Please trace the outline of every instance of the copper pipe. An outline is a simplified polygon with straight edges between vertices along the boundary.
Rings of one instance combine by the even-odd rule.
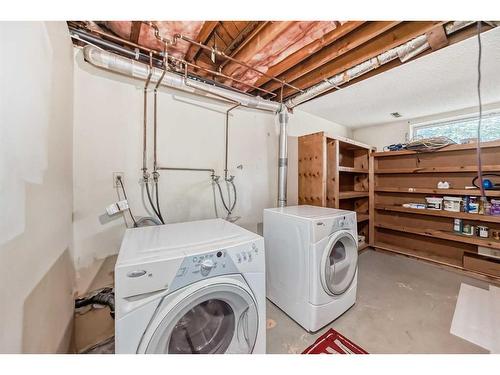
[[[165,51],[164,60],[164,69],[154,88],[154,160],[153,169],[154,173],[156,172],[157,168],[157,95],[158,89],[161,83],[162,82],[167,70],[167,65],[166,60],[167,62],[168,56],[166,52]],[[152,176],[155,178],[158,176]]]
[[[109,33],[98,30],[92,29],[86,26],[85,28],[91,33],[95,33],[99,35],[110,39],[120,43],[126,44],[130,46],[153,54],[158,56],[162,56],[162,51],[157,50],[149,48],[119,37]]]
[[[173,44],[175,44],[177,39],[181,39],[185,41],[189,42],[198,46],[201,48],[208,50],[226,59],[230,60],[251,70],[256,72],[261,75],[265,77],[280,83],[302,93],[303,90],[277,78],[261,71],[245,63],[227,55],[223,52],[219,51],[215,48],[210,47],[203,44],[195,41],[181,34],[174,35],[174,40]]]
[[[212,74],[225,78],[249,87],[259,91],[261,91],[267,94],[272,95],[274,98],[277,94],[268,90],[260,88],[256,86],[246,83],[242,81],[226,75],[222,73],[215,71],[209,69],[204,67],[198,66],[184,60],[173,57],[173,59],[178,61],[186,65],[191,66],[197,69],[200,69]]]
[[[158,26],[153,22],[149,21],[143,21],[141,22],[153,28],[155,37],[157,39],[161,42],[165,44],[165,47],[167,47],[167,45],[174,45],[177,43],[176,42],[175,38],[173,43],[171,40],[164,38],[160,35],[160,31]]]
[[[226,111],[225,124],[225,162],[224,175],[225,181],[228,181],[228,176],[227,178],[228,172],[228,156],[229,136],[229,112],[238,107],[242,105],[240,103],[236,103],[235,105],[231,107]],[[233,176],[231,176],[232,180]]]
[[[188,65],[197,69],[203,70],[208,72],[247,86],[252,88],[266,93],[275,97],[276,95],[275,93],[244,82],[226,75],[222,73],[211,70],[186,61],[186,60],[178,58],[173,56],[169,56],[169,58],[180,62]],[[129,41],[105,32],[97,30],[93,30],[86,27],[88,31],[97,33],[102,36],[113,40],[147,52],[150,54],[152,54],[163,57],[164,53],[160,51],[152,49]],[[241,93],[247,94],[245,92],[226,85],[222,85],[224,86],[237,91]],[[175,42],[169,42],[169,45],[175,45]],[[150,23],[143,22],[148,25]]]
[[[152,54],[150,54],[150,63],[148,68],[149,72],[145,84],[143,91],[143,120],[144,118],[143,127],[143,169],[142,167],[143,173],[143,177],[146,178],[147,168],[147,110],[147,91],[151,78],[153,70],[152,63]]]
[[[232,53],[233,56],[237,53],[257,34],[266,26],[271,22],[269,21],[264,21],[263,23],[258,26],[257,26],[255,30],[251,32],[249,36],[243,40],[243,42],[239,45],[237,47]],[[220,64],[218,68],[223,69],[226,64],[227,64],[229,60],[227,59]]]

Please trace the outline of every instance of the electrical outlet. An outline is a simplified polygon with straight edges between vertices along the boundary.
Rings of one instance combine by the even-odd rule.
[[[118,177],[121,177],[122,183],[124,179],[124,172],[113,172],[113,186],[114,188],[118,188],[121,187],[120,183],[118,179]]]

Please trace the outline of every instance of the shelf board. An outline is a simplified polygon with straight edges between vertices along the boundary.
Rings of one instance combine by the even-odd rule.
[[[467,273],[483,276],[489,283],[491,281],[495,283],[499,282],[500,278],[490,274],[485,273],[471,269],[463,267],[463,263],[455,259],[446,257],[438,256],[431,254],[424,253],[420,251],[404,248],[399,247],[381,242],[376,242],[373,247],[378,250],[394,253],[440,265],[449,267],[463,271]]]
[[[470,213],[460,212],[453,212],[442,210],[416,209],[393,205],[376,205],[375,208],[377,210],[386,211],[407,213],[424,215],[429,216],[433,216],[454,218],[458,218],[467,220],[486,222],[500,223],[500,216],[483,215]]]
[[[374,245],[375,248],[408,256],[423,260],[424,260],[443,265],[449,266],[460,269],[463,269],[462,264],[459,260],[455,259],[422,252],[417,250],[410,249],[398,247],[390,244],[386,244],[382,242],[376,242]]]
[[[385,192],[417,194],[427,194],[450,195],[457,195],[480,196],[481,194],[480,189],[444,189],[422,188],[408,188],[386,187],[376,187],[374,192]],[[486,190],[485,195],[489,197],[500,197],[500,190]]]
[[[443,239],[458,242],[466,243],[478,246],[482,246],[496,249],[500,249],[500,240],[495,240],[490,238],[486,239],[475,236],[468,236],[447,231],[428,229],[419,229],[411,227],[406,227],[395,225],[383,224],[375,224],[376,229],[377,228],[393,230],[401,232],[410,233],[423,236]]]
[[[354,173],[364,173],[368,174],[370,170],[363,168],[347,167],[343,166],[339,166],[338,168],[339,172]]]
[[[460,144],[450,145],[437,150],[431,151],[412,151],[408,150],[396,151],[389,151],[375,152],[371,154],[375,157],[387,157],[405,155],[419,154],[433,152],[431,153],[435,153],[464,150],[477,149],[477,143],[472,143],[470,144]],[[482,150],[486,148],[500,147],[500,141],[491,141],[489,142],[481,142],[480,146]]]
[[[406,168],[402,168],[380,169],[375,171],[375,174],[399,174],[440,173],[456,173],[473,172],[477,172],[477,165],[471,166],[444,167],[422,167]],[[500,165],[485,165],[481,167],[483,172],[500,172]]]
[[[369,145],[347,138],[335,135],[330,134],[327,132],[323,132],[323,133],[328,139],[328,141],[337,140],[338,140],[341,145],[344,149],[355,150],[359,150],[374,151],[375,149],[373,146]]]
[[[357,222],[363,222],[369,220],[369,214],[365,213],[356,213],[357,218]]]
[[[356,198],[367,197],[369,196],[369,192],[367,191],[344,191],[339,193],[339,199],[349,199]]]

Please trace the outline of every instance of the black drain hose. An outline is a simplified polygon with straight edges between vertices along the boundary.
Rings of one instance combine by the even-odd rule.
[[[115,303],[114,292],[113,288],[104,288],[97,293],[89,297],[80,298],[75,300],[75,309],[76,309],[90,305],[96,304],[106,306],[108,306],[110,310],[110,315],[114,320],[115,310]]]

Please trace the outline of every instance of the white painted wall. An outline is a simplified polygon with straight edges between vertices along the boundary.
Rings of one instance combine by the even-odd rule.
[[[71,333],[73,310],[72,290],[74,277],[70,251],[72,242],[72,121],[73,65],[72,46],[65,22],[0,22],[0,43],[3,51],[15,51],[16,55],[1,57],[0,62],[0,208],[2,213],[0,218],[0,353],[67,351]]]
[[[358,141],[366,143],[375,146],[379,150],[383,150],[383,147],[392,144],[403,143],[412,138],[411,128],[416,125],[442,121],[449,120],[476,115],[478,111],[478,107],[471,107],[458,110],[421,117],[392,123],[351,129],[352,138]],[[500,110],[500,102],[495,102],[483,106],[483,113]]]
[[[134,215],[146,215],[140,183],[142,160],[143,83],[99,70],[84,62],[80,51],[75,49],[75,63],[74,194],[74,233],[76,266],[79,272],[79,288],[84,289],[93,273],[94,265],[108,255],[117,253],[125,227],[121,216],[108,221],[103,215],[105,206],[117,201],[117,191],[113,188],[112,171],[124,172],[128,196]],[[262,222],[262,208],[276,206],[277,192],[278,125],[274,115],[247,109],[237,109],[231,112],[230,128],[229,168],[238,189],[238,202],[233,215],[242,217],[236,223],[252,230],[257,231],[257,224]],[[214,168],[219,175],[223,174],[224,158],[224,110],[228,107],[217,102],[162,88],[159,98],[158,160],[162,166]],[[161,208],[168,222],[179,222],[215,217],[211,179],[206,172],[161,172],[160,186]],[[297,110],[291,117],[289,135],[294,136],[323,130],[344,136],[349,134],[346,128]],[[149,95],[149,130],[153,126],[152,94]],[[222,205],[218,203],[219,216],[223,213]],[[149,166],[152,167],[152,153],[149,152]],[[296,161],[292,153],[290,170]]]

